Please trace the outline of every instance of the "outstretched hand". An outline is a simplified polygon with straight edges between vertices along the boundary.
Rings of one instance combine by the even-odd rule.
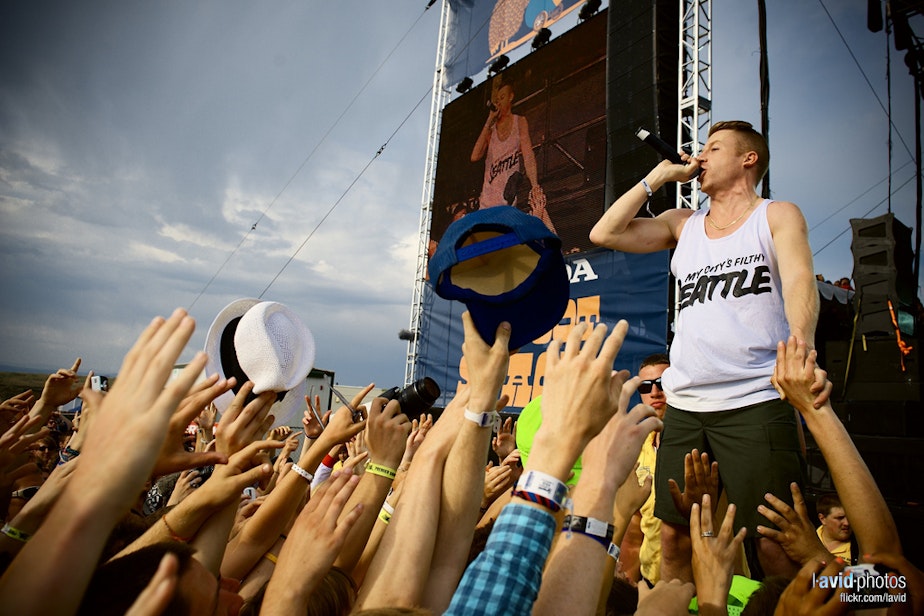
[[[757,511],[780,529],[778,530],[761,525],[757,526],[757,533],[778,543],[789,558],[801,566],[813,559],[823,560],[829,558],[828,552],[816,534],[814,526],[809,518],[805,501],[796,483],[792,482],[790,488],[794,503],[793,508],[772,494],[766,494],[765,498],[771,507],[759,505]]]
[[[153,473],[156,477],[183,470],[216,464],[224,464],[227,460],[226,453],[207,451],[187,452],[184,446],[186,429],[192,422],[200,420],[208,423],[207,419],[202,419],[203,413],[208,413],[207,409],[214,399],[231,389],[235,383],[234,379],[219,379],[218,375],[213,375],[194,386],[184,398],[170,420],[167,436],[161,449]],[[211,435],[211,425],[209,424],[209,435]]]
[[[814,582],[818,576],[837,576],[844,570],[844,564],[834,559],[830,559],[827,564],[823,561],[811,560],[805,565],[785,589],[781,595],[774,614],[804,616],[831,616],[848,613],[851,609],[851,603],[840,603],[839,596],[842,591],[833,585],[824,587]]]
[[[711,605],[722,608],[726,605],[728,593],[731,587],[734,569],[734,563],[748,530],[744,526],[735,534],[733,530],[736,508],[734,504],[729,505],[718,533],[713,530],[713,515],[710,495],[703,495],[702,506],[693,503],[690,519],[690,535],[692,546],[692,565],[694,580],[700,605]]]
[[[701,503],[705,495],[709,495],[714,503],[718,498],[718,463],[714,461],[710,465],[708,453],[701,453],[696,449],[684,456],[684,489],[682,494],[676,481],[672,478],[668,479],[670,495],[679,513],[686,518],[690,517],[693,505]]]
[[[817,351],[807,349],[806,342],[797,340],[794,336],[790,336],[787,342],[777,342],[777,358],[771,381],[783,399],[785,399],[803,415],[810,415],[813,410],[819,409],[827,403],[833,386],[827,379],[827,373],[817,366]]]
[[[82,361],[79,356],[70,369],[60,369],[46,379],[40,400],[53,410],[74,400],[80,392],[81,388],[77,372]]]
[[[199,352],[170,384],[166,384],[175,363],[194,331],[195,322],[183,309],[177,309],[169,319],[157,318],[149,325],[126,356],[114,385],[106,396],[94,390],[84,390],[83,395],[94,409],[94,429],[88,434],[82,451],[80,467],[74,475],[80,475],[81,499],[91,502],[97,499],[127,507],[137,496],[145,481],[152,473],[157,456],[164,444],[171,417],[205,365],[206,355]],[[107,481],[98,480],[101,473],[107,477]],[[113,467],[112,460],[119,460],[118,466]]]
[[[232,402],[222,416],[220,420],[216,435],[217,447],[218,452],[229,456],[241,450],[266,433],[275,419],[269,412],[276,399],[276,393],[271,391],[263,392],[248,403],[245,402],[253,390],[254,384],[250,380],[243,384]]]

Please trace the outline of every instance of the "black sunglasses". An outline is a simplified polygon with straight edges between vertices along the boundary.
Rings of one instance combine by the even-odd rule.
[[[658,378],[653,380],[642,380],[638,387],[638,392],[642,394],[649,394],[652,390],[653,386],[657,386],[663,393],[663,389],[661,381],[661,377]]]

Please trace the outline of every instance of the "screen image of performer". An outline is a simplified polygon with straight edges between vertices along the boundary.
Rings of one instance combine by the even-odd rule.
[[[493,89],[487,119],[472,150],[471,161],[476,162],[485,159],[484,179],[479,200],[479,209],[500,205],[513,205],[541,219],[552,232],[556,231],[546,208],[546,198],[538,180],[536,161],[529,133],[528,120],[523,116],[513,114],[512,109],[515,94],[512,86],[508,82]],[[528,182],[530,186],[527,207],[517,202],[517,194],[523,182]]]
[[[774,542],[759,536],[756,525],[774,526],[756,510],[768,492],[789,499],[791,481],[803,485],[804,463],[794,409],[781,398],[771,383],[778,341],[786,341],[791,334],[813,348],[819,305],[806,222],[799,208],[791,202],[762,199],[754,190],[769,168],[769,151],[765,138],[747,122],[733,121],[713,124],[703,151],[697,156],[682,155],[683,165],[663,161],[613,203],[593,228],[589,239],[597,245],[634,254],[674,249],[670,270],[679,283],[679,310],[670,351],[670,365],[661,376],[668,404],[655,477],[655,515],[662,520],[662,580],[677,577],[691,581],[689,522],[680,515],[668,494],[669,477],[683,485],[685,455],[695,449],[708,452],[717,463],[721,484],[736,507],[735,529],[745,526],[756,550],[757,561],[766,574],[794,574],[794,565]],[[698,169],[700,190],[711,198],[708,209],[670,209],[653,218],[635,218],[650,196],[668,182],[687,182]]]

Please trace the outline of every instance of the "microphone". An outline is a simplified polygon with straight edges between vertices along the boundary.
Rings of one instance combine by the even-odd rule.
[[[639,128],[636,132],[637,137],[653,149],[664,158],[676,164],[686,164],[681,158],[677,151],[670,145],[657,135],[643,128]],[[700,172],[699,168],[692,175],[690,179],[697,177]]]
[[[497,111],[497,106],[492,102],[494,101],[488,100],[486,105],[489,110],[493,112]]]

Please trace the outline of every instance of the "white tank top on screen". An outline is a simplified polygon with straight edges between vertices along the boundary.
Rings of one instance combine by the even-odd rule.
[[[520,171],[520,145],[519,124],[521,116],[513,115],[510,133],[504,141],[499,137],[496,124],[490,131],[490,137],[485,160],[485,168],[482,191],[479,200],[481,208],[491,207],[499,205],[515,205],[504,200],[504,191],[511,175],[515,172]]]

